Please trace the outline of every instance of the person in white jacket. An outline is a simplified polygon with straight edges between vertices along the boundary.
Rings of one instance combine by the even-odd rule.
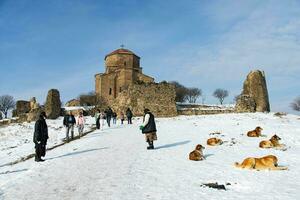
[[[102,110],[99,115],[100,121],[100,130],[103,130],[104,125],[106,116],[104,112]]]
[[[80,137],[82,136],[85,123],[85,120],[82,112],[80,112],[79,115],[76,120],[76,124],[78,128],[79,137]]]

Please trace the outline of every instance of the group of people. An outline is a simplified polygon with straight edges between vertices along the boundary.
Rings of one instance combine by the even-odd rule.
[[[46,153],[46,148],[48,137],[49,139],[48,132],[48,127],[46,121],[47,116],[45,112],[41,112],[38,119],[35,124],[33,140],[35,144],[36,153],[35,156],[35,162],[41,162],[45,160],[40,157],[44,157]],[[153,114],[151,113],[149,109],[144,109],[143,124],[139,127],[142,132],[145,136],[146,141],[148,145],[147,150],[154,149],[153,141],[157,140],[155,119]],[[66,129],[66,140],[68,143],[70,139],[69,134],[71,131],[71,139],[75,138],[74,137],[74,128],[76,124],[78,128],[79,137],[82,137],[85,121],[82,111],[75,120],[75,118],[71,111],[64,116],[63,123]],[[104,123],[105,118],[109,127],[110,127],[110,121],[112,117],[113,123],[116,124],[117,115],[109,106],[104,112],[97,110],[95,117],[97,129],[103,129]],[[129,107],[126,111],[126,115],[128,124],[132,124],[132,119],[133,115]],[[120,115],[121,124],[123,124],[125,117],[123,112],[121,112]]]
[[[96,111],[95,116],[96,128],[102,130],[103,130],[103,128],[105,119],[109,128],[111,124],[111,119],[113,120],[113,124],[116,124],[117,122],[117,117],[118,117],[117,113],[113,111],[109,106],[107,109],[103,111],[104,110],[97,109],[97,113]],[[132,120],[133,114],[129,107],[126,111],[126,116],[128,123],[128,124],[132,124]],[[123,112],[120,112],[120,117],[121,124],[123,124],[125,119],[125,116]]]
[[[71,139],[75,138],[74,137],[74,129],[75,125],[77,125],[79,136],[80,137],[82,136],[84,128],[85,120],[85,119],[82,112],[80,112],[76,120],[75,118],[71,111],[69,111],[64,117],[63,122],[64,127],[65,125],[66,131],[66,137],[65,139],[68,143],[70,139],[69,134],[71,131]]]

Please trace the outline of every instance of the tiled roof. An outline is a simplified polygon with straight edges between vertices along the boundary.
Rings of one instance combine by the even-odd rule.
[[[118,49],[106,55],[105,58],[106,60],[106,57],[111,55],[118,54],[125,54],[134,55],[138,57],[139,58],[138,56],[131,51],[127,49],[119,48],[121,49]]]

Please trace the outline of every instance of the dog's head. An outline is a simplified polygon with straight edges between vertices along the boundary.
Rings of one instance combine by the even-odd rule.
[[[279,140],[281,140],[281,138],[275,134],[276,135],[273,135],[271,139],[274,139],[278,141]]]
[[[222,144],[224,142],[222,140],[217,138],[217,143]]]
[[[204,147],[200,144],[196,145],[196,146],[195,150],[199,150],[199,151],[203,149],[205,149],[205,147]]]
[[[260,126],[256,127],[255,131],[256,130],[257,131],[262,131],[263,130]]]

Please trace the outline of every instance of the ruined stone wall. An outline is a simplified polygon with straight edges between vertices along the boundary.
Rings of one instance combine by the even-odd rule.
[[[161,117],[165,117],[176,116],[177,112],[175,100],[175,88],[173,85],[166,83],[151,83],[147,84],[131,84],[128,89],[121,92],[117,98],[108,104],[118,113],[123,112],[125,113],[126,109],[129,107],[132,111],[135,116],[142,116],[145,108],[147,108],[156,116]]]
[[[184,110],[178,110],[178,115],[203,115],[216,114],[220,114],[233,113],[236,111],[232,110],[204,110],[190,109],[186,109]]]
[[[19,99],[16,103],[16,108],[13,112],[13,117],[15,117],[19,115],[25,113],[27,113],[31,110],[30,101],[20,100]]]

